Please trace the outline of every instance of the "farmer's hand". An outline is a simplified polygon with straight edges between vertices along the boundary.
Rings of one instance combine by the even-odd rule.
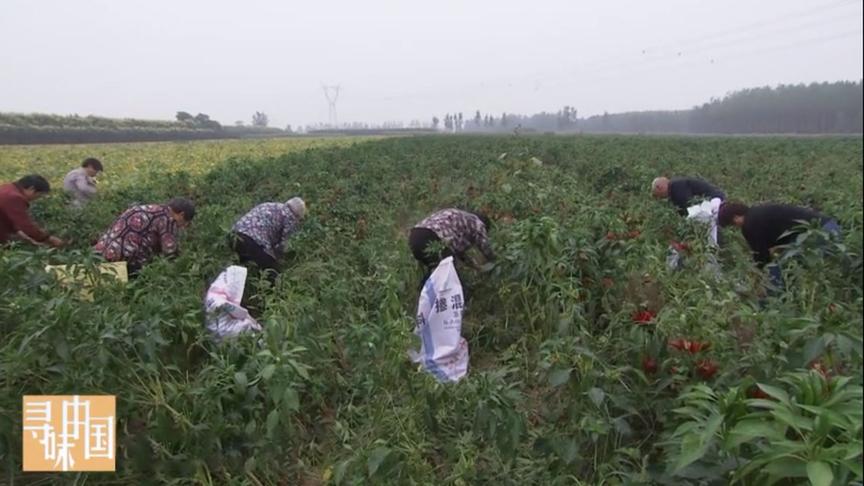
[[[50,236],[47,241],[47,244],[55,248],[59,248],[64,246],[66,243],[62,240],[54,236]]]
[[[475,271],[479,271],[481,267],[476,258],[472,255],[463,255],[462,261]]]

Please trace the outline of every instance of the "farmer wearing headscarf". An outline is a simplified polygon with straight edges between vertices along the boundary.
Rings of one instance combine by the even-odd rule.
[[[288,239],[299,229],[300,224],[306,213],[306,206],[304,200],[298,197],[293,197],[284,203],[276,202],[268,202],[257,205],[237,221],[232,228],[231,241],[231,247],[237,254],[241,264],[252,262],[265,273],[269,281],[274,283],[279,271],[279,261],[283,256]]]
[[[452,256],[477,268],[476,263],[466,257],[466,252],[473,247],[477,247],[487,261],[495,260],[488,235],[492,225],[489,218],[484,215],[451,208],[441,210],[432,214],[415,225],[412,229],[409,236],[409,246],[415,258],[426,270],[421,284],[426,281],[439,262],[448,256]]]

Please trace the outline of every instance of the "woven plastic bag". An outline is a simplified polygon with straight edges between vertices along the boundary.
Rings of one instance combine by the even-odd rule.
[[[709,201],[705,201],[699,204],[691,206],[687,208],[688,213],[687,220],[702,223],[706,230],[706,237],[709,247],[718,248],[718,216],[719,210],[722,200],[718,198],[714,198]],[[686,257],[686,251],[683,251],[680,243],[674,242],[667,248],[667,253],[666,262],[669,269],[676,270],[683,268]],[[712,271],[716,273],[719,269],[715,262],[711,262]]]
[[[707,224],[707,234],[709,244],[716,247],[718,244],[718,216],[719,210],[722,200],[718,198],[715,198],[697,205],[692,206],[687,208],[688,214],[687,219],[696,221]]]
[[[262,329],[260,325],[241,304],[247,275],[247,268],[240,266],[229,266],[219,275],[209,287],[204,300],[204,308],[206,328],[217,342],[249,332],[260,332]]]
[[[421,338],[421,346],[419,351],[409,351],[409,356],[413,362],[418,363],[441,382],[456,382],[467,374],[469,359],[468,343],[461,335],[461,326],[464,307],[464,296],[461,284],[453,262],[453,257],[448,257],[440,262],[438,266],[426,281],[419,297],[416,322],[414,333]]]

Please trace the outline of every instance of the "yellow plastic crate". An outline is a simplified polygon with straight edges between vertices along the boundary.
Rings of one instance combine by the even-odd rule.
[[[61,285],[67,286],[73,283],[81,283],[82,286],[80,295],[82,299],[89,301],[93,301],[93,289],[97,283],[96,276],[83,265],[49,265],[45,267],[46,272],[53,274]],[[118,282],[123,283],[128,282],[128,272],[126,262],[110,262],[96,265],[100,274],[113,276]]]

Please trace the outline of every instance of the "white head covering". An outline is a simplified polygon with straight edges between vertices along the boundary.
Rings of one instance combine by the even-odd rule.
[[[288,206],[292,213],[300,219],[304,218],[306,211],[306,206],[304,200],[298,197],[293,197],[285,203]]]
[[[662,188],[668,192],[668,186],[669,178],[661,176],[654,179],[651,184],[651,188],[652,194],[656,195],[658,191]]]

